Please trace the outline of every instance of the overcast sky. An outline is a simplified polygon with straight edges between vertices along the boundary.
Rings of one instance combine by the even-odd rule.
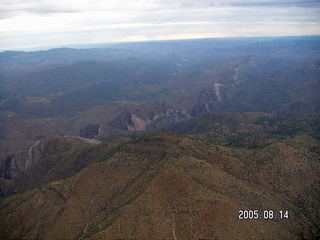
[[[208,0],[0,0],[0,49],[12,49],[45,46],[54,46],[67,44],[99,43],[112,42],[199,38],[259,36],[279,36],[320,35],[320,0]]]

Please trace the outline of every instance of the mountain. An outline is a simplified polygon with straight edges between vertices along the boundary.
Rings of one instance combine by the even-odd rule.
[[[319,239],[320,133],[320,36],[302,37],[203,39],[199,40],[159,41],[140,43],[108,44],[107,48],[75,49],[63,48],[31,52],[0,52],[0,239],[40,239],[121,239],[125,238],[144,239],[185,239],[189,238],[214,239]]]
[[[0,218],[1,238],[41,238],[45,239],[64,238],[72,239],[77,238],[109,239],[128,238],[203,238],[212,239],[233,238],[275,239],[280,237],[284,239],[317,239],[319,226],[318,218],[319,212],[319,151],[313,151],[319,146],[319,142],[308,135],[300,134],[292,138],[285,138],[258,149],[238,148],[218,145],[192,137],[179,136],[166,132],[157,132],[131,140],[122,140],[111,143],[89,144],[75,139],[53,138],[46,140],[46,146],[39,156],[39,160],[25,172],[19,184],[28,183],[28,188],[19,187],[19,194],[2,200]],[[258,210],[260,218],[249,220],[239,220],[240,210]],[[74,147],[61,149],[63,141],[77,141]],[[288,212],[288,218],[280,215],[280,211]],[[270,217],[274,213],[274,219],[263,219]]]
[[[152,107],[157,108],[154,102],[163,103],[178,111],[187,111],[179,121],[186,119],[187,114],[194,118],[206,112],[263,112],[279,115],[319,113],[320,80],[319,75],[320,38],[316,36],[307,37],[210,39],[180,41],[165,41],[141,43],[132,43],[108,45],[108,48],[85,49],[63,48],[31,52],[0,52],[0,154],[2,161],[16,151],[25,148],[34,141],[52,135],[80,135],[80,131],[91,125],[101,125],[100,133],[92,135],[101,140],[110,140],[124,136],[128,136],[127,129],[158,130],[173,122],[167,119],[160,123],[152,120]],[[136,116],[142,120],[142,127],[132,126],[132,119]],[[140,116],[135,110],[140,109]]]
[[[266,59],[259,57],[246,57],[238,61],[240,64],[235,64],[234,70],[230,73],[230,69],[223,71],[217,82],[211,84],[199,92],[192,101],[195,104],[191,111],[193,116],[198,116],[207,111],[226,112],[249,112],[258,111],[272,113],[280,115],[319,112],[320,107],[319,103],[320,89],[320,77],[319,61],[308,63],[296,64],[293,66],[282,68],[277,67],[274,71],[271,65],[271,60],[260,62]]]

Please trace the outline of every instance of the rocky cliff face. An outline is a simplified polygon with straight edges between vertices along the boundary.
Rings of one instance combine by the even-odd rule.
[[[68,151],[73,147],[91,145],[95,145],[100,143],[100,141],[92,139],[88,139],[79,137],[71,136],[60,137],[59,135],[55,137],[51,137],[40,140],[28,148],[26,155],[24,159],[25,163],[24,166],[24,170],[26,171],[33,167],[39,160],[53,154],[57,155],[62,154]]]
[[[149,126],[149,128],[153,127],[153,122],[149,119],[143,119],[143,117],[138,117],[137,114],[129,112],[130,111],[126,110],[124,112],[115,119],[114,120],[110,125],[112,127],[124,130],[131,131],[135,131],[146,130]]]
[[[196,99],[196,103],[192,109],[191,111],[191,115],[194,116],[199,116],[203,113],[211,111],[222,111],[227,104],[228,100],[230,100],[230,98],[234,93],[233,83],[227,85],[219,83],[215,83],[199,92]]]
[[[32,145],[28,147],[27,151],[19,151],[14,154],[9,156],[4,160],[0,166],[0,189],[3,196],[12,195],[10,194],[19,192],[20,187],[18,186],[22,176],[28,176],[29,172],[33,171],[34,167],[38,165],[43,159],[51,158],[51,164],[45,166],[46,169],[43,171],[49,171],[53,165],[61,160],[63,155],[67,153],[73,149],[81,147],[92,146],[100,144],[100,141],[92,139],[88,139],[79,137],[69,136],[64,137],[60,136],[55,136],[39,140]],[[6,180],[12,180],[8,187],[8,182],[4,183],[1,179]]]
[[[7,157],[2,163],[2,165],[0,171],[0,177],[5,179],[9,179],[12,180],[17,179],[18,175],[18,168],[14,158],[12,154],[11,156],[7,156]]]
[[[155,103],[151,106],[143,105],[136,109],[132,111],[126,110],[113,120],[110,125],[112,127],[128,131],[141,131],[161,127],[171,123],[175,123],[180,122],[191,117],[185,112],[187,111],[179,110],[165,103]]]

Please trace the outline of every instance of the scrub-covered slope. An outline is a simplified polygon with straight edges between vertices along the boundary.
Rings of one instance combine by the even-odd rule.
[[[62,238],[74,239],[78,238],[115,239],[124,238],[183,239],[188,238],[227,239],[284,239],[317,238],[319,226],[317,216],[319,216],[319,156],[318,141],[307,135],[298,135],[291,139],[283,139],[258,149],[239,148],[214,145],[208,141],[184,137],[165,132],[159,132],[131,140],[123,140],[106,144],[93,145],[80,148],[61,156],[60,161],[51,165],[51,169],[38,178],[46,179],[51,173],[53,181],[40,185],[30,181],[29,190],[2,200],[0,219],[1,238],[41,238],[45,239]],[[63,163],[79,163],[81,156],[86,165],[70,175],[56,174],[64,171]],[[258,210],[258,219],[241,220],[239,210]],[[37,164],[25,174],[32,175]],[[263,219],[266,217],[271,218],[271,213],[264,210],[273,211],[273,219]]]

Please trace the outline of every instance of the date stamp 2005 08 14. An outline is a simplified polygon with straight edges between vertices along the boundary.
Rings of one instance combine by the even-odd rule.
[[[239,214],[238,217],[240,220],[257,219],[263,219],[267,220],[278,219],[288,219],[289,217],[289,211],[287,210],[282,210],[278,211],[268,210],[261,211],[257,210],[239,210]]]

